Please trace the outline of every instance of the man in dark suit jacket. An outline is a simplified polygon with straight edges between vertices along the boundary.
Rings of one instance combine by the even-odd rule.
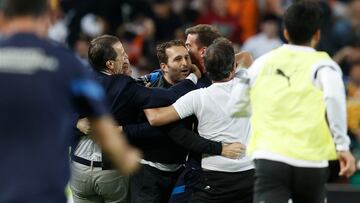
[[[193,74],[189,75],[190,80],[185,80],[179,84],[168,90],[160,89],[150,89],[140,85],[133,79],[125,74],[127,71],[122,67],[127,56],[119,39],[113,36],[106,35],[94,39],[91,43],[89,50],[89,60],[95,71],[98,80],[105,89],[108,105],[115,120],[121,125],[134,125],[138,123],[138,116],[147,105],[154,106],[162,106],[172,102],[175,99],[196,88],[195,84],[198,78]],[[93,199],[100,199],[105,202],[110,201],[115,202],[129,202],[126,196],[128,189],[128,179],[109,169],[114,169],[107,160],[106,156],[101,155],[101,150],[93,150],[99,147],[89,139],[82,137],[80,144],[76,147],[72,156],[73,164],[73,178],[71,186],[73,190],[75,202],[81,202],[84,200],[97,202]],[[111,191],[105,186],[101,190],[95,187],[89,190],[82,186],[76,180],[80,178],[88,180],[90,186],[96,185],[101,188],[101,183],[90,181],[100,178],[100,181],[111,181],[110,176],[117,179],[119,181],[112,180],[113,184],[119,184],[122,186],[112,187]],[[129,141],[144,150],[145,143],[135,136],[127,136]],[[88,178],[96,173],[98,178]],[[90,169],[91,173],[87,173]]]
[[[187,148],[198,152],[218,155],[224,152],[228,147],[222,148],[221,143],[214,142],[210,141],[191,133],[180,133],[170,138],[159,129],[151,126],[147,123],[138,123],[139,119],[139,114],[143,108],[170,104],[182,95],[191,89],[192,83],[188,81],[183,81],[190,72],[190,67],[189,56],[185,48],[184,44],[178,41],[166,43],[162,50],[163,56],[160,62],[162,66],[165,66],[163,79],[169,81],[167,86],[161,85],[166,88],[172,87],[167,90],[162,90],[155,88],[149,89],[135,84],[133,79],[124,75],[127,70],[124,70],[119,62],[121,56],[127,57],[118,39],[111,36],[104,36],[93,40],[91,44],[89,52],[90,62],[98,73],[99,79],[105,87],[111,106],[112,113],[124,130],[131,143],[140,147],[144,153],[143,167],[141,171],[133,177],[133,182],[132,193],[134,202],[146,202],[150,201],[161,202],[167,202],[172,189],[173,183],[180,171],[176,170],[170,172],[159,169],[157,166],[174,165],[178,166],[184,162],[188,151],[176,144],[177,143]],[[149,194],[143,187],[150,187],[153,189]],[[174,53],[170,55],[167,51],[169,47]],[[179,66],[175,66],[176,61],[181,61]],[[110,54],[113,50],[116,56]],[[184,63],[186,56],[188,61]],[[171,85],[180,82],[180,83],[174,86]],[[181,127],[178,132],[182,132]],[[179,56],[183,59],[178,60]]]

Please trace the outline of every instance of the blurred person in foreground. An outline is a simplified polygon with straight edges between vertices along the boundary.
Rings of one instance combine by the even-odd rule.
[[[354,158],[349,150],[350,141],[347,134],[345,94],[341,71],[338,65],[324,52],[317,52],[314,48],[320,40],[321,11],[317,2],[302,1],[294,4],[285,12],[284,19],[285,28],[284,34],[289,43],[257,59],[249,69],[247,78],[234,89],[228,107],[233,116],[250,116],[249,105],[251,104],[251,115],[252,133],[247,151],[255,160],[255,195],[254,202],[284,203],[291,199],[295,203],[302,202],[317,203],[324,202],[325,196],[325,185],[328,175],[328,160],[339,159],[340,165],[339,175],[349,177],[355,172]]]
[[[0,91],[1,96],[0,105],[0,120],[2,124],[0,128],[0,158],[2,162],[0,169],[1,174],[7,174],[2,177],[0,185],[0,202],[45,203],[65,203],[65,186],[68,182],[69,174],[68,146],[72,132],[72,119],[76,110],[80,113],[88,116],[93,127],[96,140],[109,155],[118,169],[122,169],[123,173],[130,173],[138,167],[140,157],[138,152],[130,147],[117,130],[104,104],[105,95],[100,85],[93,80],[81,63],[72,52],[45,39],[49,25],[48,0],[3,0],[1,4],[6,22],[7,38],[0,42]]]

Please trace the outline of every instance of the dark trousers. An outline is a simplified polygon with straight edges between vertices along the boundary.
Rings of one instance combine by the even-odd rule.
[[[200,179],[195,186],[191,202],[196,203],[252,203],[253,199],[254,175],[254,170],[247,170],[249,171],[235,172],[229,172],[207,171],[202,171]]]
[[[309,168],[295,167],[284,163],[262,159],[257,159],[255,162],[255,194],[254,203],[288,203],[289,198],[293,199],[293,203],[323,203],[325,196],[325,188],[324,186],[328,177],[328,168]]]
[[[137,173],[130,177],[131,199],[131,203],[167,203],[171,194],[173,188],[179,175],[181,174],[182,168],[175,172],[168,172],[162,171],[153,167],[143,164],[141,168]]]
[[[191,200],[191,198],[195,184],[199,181],[201,172],[201,169],[191,167],[191,166],[186,165],[185,168],[180,175],[175,185],[168,203],[189,203]]]

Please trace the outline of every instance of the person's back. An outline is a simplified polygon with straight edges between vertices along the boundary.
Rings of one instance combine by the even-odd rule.
[[[256,127],[253,132],[253,141],[248,148],[251,153],[256,149],[267,150],[278,154],[296,159],[316,161],[336,158],[335,147],[324,116],[325,112],[325,104],[323,101],[324,95],[308,78],[314,72],[313,68],[326,65],[331,66],[334,71],[341,73],[340,68],[331,59],[326,53],[312,50],[296,50],[294,46],[285,45],[280,48],[273,51],[263,57],[264,65],[257,78],[257,83],[253,88],[250,95],[252,101],[253,114],[252,118],[255,123]],[[295,142],[299,144],[291,148],[287,147]],[[268,75],[275,73],[275,77],[268,77]],[[262,140],[256,140],[261,133]],[[271,142],[271,146],[264,144]],[[284,133],[288,136],[283,137]]]
[[[20,201],[22,195],[26,196],[30,193],[38,194],[44,191],[51,191],[56,192],[64,188],[68,176],[67,147],[70,137],[66,136],[71,134],[71,123],[68,118],[72,116],[73,110],[70,85],[74,85],[72,91],[81,91],[83,81],[75,75],[82,76],[81,70],[77,69],[82,66],[69,51],[45,41],[32,34],[26,33],[18,33],[0,43],[0,92],[2,96],[0,100],[0,121],[2,125],[0,129],[1,140],[0,147],[6,153],[0,153],[2,164],[0,168],[2,174],[13,174],[4,176],[0,184],[1,191],[0,202],[5,202],[9,200],[7,195],[12,196],[13,191],[17,191]],[[93,97],[97,97],[97,89],[93,89]]]
[[[136,151],[130,152],[130,148],[117,131],[104,103],[104,94],[100,85],[94,81],[81,63],[73,53],[60,46],[44,40],[47,31],[49,20],[47,0],[3,0],[1,5],[6,19],[7,38],[0,42],[0,109],[1,113],[0,118],[0,158],[2,163],[0,169],[2,176],[0,187],[0,202],[45,203],[66,203],[65,188],[69,176],[68,157],[69,153],[68,148],[72,132],[75,109],[79,113],[89,117],[99,144],[111,155],[116,166],[126,172],[133,172],[136,168],[140,157]]]
[[[314,50],[320,39],[321,10],[317,2],[301,1],[293,4],[284,14],[284,35],[289,43],[257,59],[249,69],[247,78],[234,88],[233,95],[229,102],[230,112],[235,116],[249,115],[248,106],[251,101],[252,110],[251,115],[252,133],[247,152],[255,161],[255,169],[257,176],[255,184],[255,202],[287,202],[290,198],[294,202],[323,202],[325,197],[324,186],[328,177],[328,160],[339,159],[341,168],[339,175],[350,176],[354,169],[354,160],[349,150],[349,139],[346,133],[346,122],[345,97],[340,67],[325,53]]]
[[[238,83],[240,79],[234,78],[226,82],[217,82],[206,88],[202,88],[188,93],[186,97],[181,98],[173,105],[182,119],[190,115],[185,114],[181,114],[181,112],[186,112],[186,109],[194,109],[197,111],[191,112],[198,118],[198,132],[202,137],[223,143],[230,143],[239,142],[247,145],[250,134],[250,122],[249,118],[233,118],[228,116],[228,111],[226,107],[227,103],[230,98],[233,87]],[[238,159],[231,159],[221,156],[213,156],[203,155],[202,164],[202,168],[209,170],[233,172],[246,170],[254,168],[251,161],[246,155]],[[177,104],[192,104],[189,106],[181,106]]]

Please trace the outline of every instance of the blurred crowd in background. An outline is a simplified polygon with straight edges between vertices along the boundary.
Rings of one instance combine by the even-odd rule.
[[[87,52],[90,40],[95,37],[104,34],[112,34],[118,36],[122,42],[128,55],[133,70],[134,78],[159,68],[155,50],[158,43],[174,39],[180,39],[185,40],[184,30],[188,27],[198,24],[213,24],[228,38],[235,44],[237,50],[249,51],[255,58],[285,43],[282,34],[281,17],[286,9],[294,0],[100,0],[51,0],[53,24],[49,32],[49,38],[64,43],[72,49],[87,63]],[[360,0],[320,0],[323,11],[324,20],[322,30],[322,38],[318,48],[329,53],[335,61],[339,63],[344,73],[344,80],[348,97],[348,117],[349,133],[353,141],[352,148],[355,156],[360,159]],[[360,171],[351,178],[351,183],[360,185]],[[360,164],[358,160],[358,169],[360,168]]]

